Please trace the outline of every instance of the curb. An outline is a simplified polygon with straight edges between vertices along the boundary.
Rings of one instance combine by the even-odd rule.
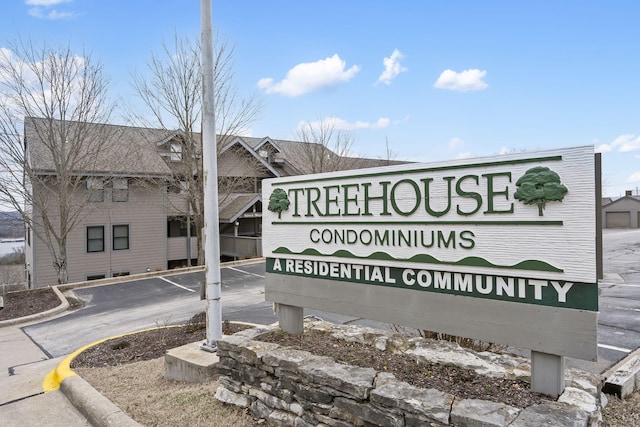
[[[49,373],[43,382],[43,388],[45,392],[52,391],[59,389],[74,407],[84,415],[93,426],[104,427],[114,426],[135,427],[144,427],[131,418],[115,404],[99,392],[84,379],[71,370],[70,365],[73,359],[86,350],[103,342],[121,337],[159,328],[151,328],[106,338],[84,346],[75,351],[60,362],[53,371]],[[233,323],[250,325],[256,327],[261,325],[245,322],[237,322]]]
[[[65,378],[60,385],[60,389],[73,406],[83,414],[93,426],[100,427],[116,426],[133,427],[142,427],[142,425],[133,420],[114,404],[96,390],[87,382],[79,376],[76,375]]]
[[[627,397],[640,389],[640,348],[626,355],[626,357],[602,374],[604,382],[602,392],[609,394],[614,394],[623,399]]]
[[[44,318],[50,317],[68,310],[69,306],[69,302],[59,289],[58,286],[51,286],[51,288],[57,296],[61,302],[58,306],[54,308],[49,310],[18,318],[11,319],[0,321],[0,328],[33,321],[40,320]]]
[[[91,425],[101,427],[117,426],[132,427],[144,427],[132,419],[113,403],[94,388],[85,380],[76,374],[70,367],[71,361],[82,352],[94,346],[109,340],[150,330],[161,329],[159,328],[149,328],[102,339],[79,348],[60,362],[45,378],[42,385],[44,392],[54,391],[59,389],[74,407],[79,411],[90,421]]]

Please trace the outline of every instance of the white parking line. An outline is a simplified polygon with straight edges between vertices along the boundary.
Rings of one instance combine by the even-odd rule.
[[[630,353],[634,350],[619,347],[603,344],[598,344],[598,347],[607,349],[621,352],[626,353]]]
[[[246,274],[251,275],[262,278],[263,278],[264,280],[265,276],[243,270],[232,267],[225,267],[227,268],[234,271],[241,272]]]
[[[160,279],[177,287],[181,288],[190,292],[196,292],[195,290],[191,289],[174,282],[167,279],[163,277],[159,277]]]
[[[603,305],[600,307],[605,307],[610,309],[626,311],[633,311],[640,312],[640,308],[634,308],[622,307],[607,305]]]

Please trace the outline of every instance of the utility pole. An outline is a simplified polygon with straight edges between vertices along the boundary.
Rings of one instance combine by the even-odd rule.
[[[217,164],[217,149],[215,123],[213,47],[212,24],[212,0],[201,0],[201,37],[202,41],[201,66],[203,81],[202,147],[204,190],[204,237],[205,259],[205,287],[207,307],[206,312],[206,343],[202,345],[202,349],[214,353],[217,349],[216,341],[222,338],[221,291],[218,203]]]

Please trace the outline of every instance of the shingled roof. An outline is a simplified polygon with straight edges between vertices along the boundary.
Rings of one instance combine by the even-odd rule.
[[[171,176],[171,170],[159,152],[159,147],[180,136],[180,131],[104,124],[71,122],[29,117],[25,119],[25,138],[29,159],[34,170],[43,174],[55,173],[55,164],[50,146],[61,147],[60,135],[64,135],[70,141],[70,145],[80,146],[73,172],[79,175],[165,176]],[[243,146],[250,154],[264,163],[275,176],[284,176],[306,174],[319,171],[317,165],[313,165],[314,157],[309,153],[320,153],[332,160],[332,164],[328,170],[341,170],[367,168],[399,164],[407,162],[353,157],[342,157],[318,143],[273,139],[269,137],[260,138],[239,136],[228,136],[219,140],[228,141],[219,150],[223,152],[233,145]],[[261,159],[259,152],[267,146],[272,152],[269,160]],[[193,134],[193,140],[198,141],[201,135]]]
[[[52,147],[62,147],[61,137],[66,137],[69,150],[77,148],[77,152],[69,152],[67,156],[74,156],[76,160],[73,165],[73,173],[80,175],[161,176],[167,176],[172,173],[167,164],[158,154],[154,143],[167,137],[167,131],[163,130],[101,124],[70,122],[28,117],[24,122],[25,142],[31,167],[39,174],[55,173],[56,167]]]

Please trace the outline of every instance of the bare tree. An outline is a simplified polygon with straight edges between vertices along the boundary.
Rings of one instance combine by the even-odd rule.
[[[328,118],[314,122],[307,122],[303,123],[298,127],[297,138],[304,143],[300,147],[298,155],[298,164],[305,165],[304,173],[319,173],[357,168],[360,159],[351,156],[351,149],[354,141],[350,132],[343,130],[337,128],[335,120]]]
[[[151,113],[152,119],[146,119],[140,114],[135,115],[137,121],[147,127],[158,127],[167,131],[167,136],[181,141],[179,160],[169,163],[173,170],[173,187],[180,187],[184,198],[184,208],[174,203],[174,208],[184,211],[184,216],[192,219],[197,239],[199,265],[204,262],[204,249],[202,232],[204,225],[204,195],[202,165],[202,143],[200,138],[202,98],[202,82],[200,66],[200,40],[174,36],[172,45],[165,43],[160,54],[153,53],[147,66],[150,77],[139,74],[133,74],[133,87]],[[214,42],[214,73],[217,139],[218,152],[229,143],[232,137],[246,131],[261,111],[262,105],[257,97],[240,98],[233,83],[233,60],[234,48],[216,35]],[[220,187],[220,202],[224,202],[224,195],[246,185],[246,177],[227,176]]]
[[[383,159],[386,163],[387,166],[393,164],[394,162],[397,158],[398,154],[397,152],[392,150],[389,141],[388,137],[385,137],[385,155]]]
[[[39,46],[20,40],[6,49],[0,49],[0,203],[19,212],[36,236],[46,244],[53,261],[59,283],[66,283],[68,279],[67,242],[69,235],[87,213],[91,192],[86,190],[87,172],[95,169],[97,163],[103,160],[103,141],[107,140],[107,128],[102,126],[89,126],[90,123],[108,123],[113,106],[107,102],[108,80],[100,63],[93,60],[90,54],[76,55],[68,46],[52,47],[45,45]],[[32,140],[27,140],[27,132]]]

